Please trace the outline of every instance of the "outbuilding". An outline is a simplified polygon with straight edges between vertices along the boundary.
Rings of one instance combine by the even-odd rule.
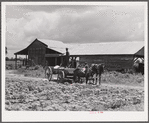
[[[29,46],[22,50],[13,54],[15,54],[16,64],[16,68],[17,66],[17,55],[25,55],[26,57],[27,64],[30,66],[37,65],[43,65],[41,66],[50,65],[48,66],[60,65],[63,61],[63,57],[60,56],[64,56],[65,50],[66,45],[63,43],[59,41],[50,40],[42,39],[35,39]]]
[[[126,42],[110,42],[102,43],[104,42],[98,43],[97,43],[79,44],[77,44],[79,45],[71,50],[71,55],[79,57],[80,60],[83,64],[83,62],[87,62],[89,64],[95,63],[96,64],[102,63],[105,65],[106,69],[111,70],[112,70],[131,69],[134,63],[138,58],[144,61],[144,42],[142,41],[132,41]]]
[[[99,64],[100,63],[104,63],[107,70],[112,70],[131,69],[135,61],[139,58],[144,61],[144,42],[142,41],[132,41],[126,42],[122,41],[118,42],[94,43],[74,44],[64,44],[64,43],[60,41],[41,39],[35,39],[29,46],[24,49],[20,51],[15,53],[16,58],[17,60],[17,55],[26,55],[26,58],[28,62],[28,65],[39,65],[46,66],[44,65],[52,66],[59,65],[64,62],[65,50],[67,46],[69,48],[70,56],[74,58],[78,58],[80,64],[83,64],[85,61],[89,64],[95,63]]]

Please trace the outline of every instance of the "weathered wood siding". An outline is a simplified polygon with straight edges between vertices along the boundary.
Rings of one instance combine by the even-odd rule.
[[[61,53],[58,52],[51,49],[46,49],[46,56],[45,54],[46,59],[47,63],[48,61],[47,65],[49,66],[53,66],[60,65],[62,62],[61,57]]]
[[[102,56],[96,55],[92,56],[80,56],[80,63],[81,63],[87,62],[88,64],[97,63],[95,64],[104,63],[106,68],[106,69],[110,70],[114,70],[127,69],[131,69],[133,64],[133,55],[113,55],[115,56],[109,55]]]
[[[34,41],[36,42],[33,42],[33,44],[29,46],[28,53],[28,59],[33,60],[36,65],[43,65],[44,67],[45,63],[45,60],[46,46],[42,43],[38,41]],[[33,62],[29,61],[29,64],[32,65],[32,63]]]

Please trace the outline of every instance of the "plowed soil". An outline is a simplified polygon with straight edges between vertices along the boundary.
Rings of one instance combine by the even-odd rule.
[[[49,81],[43,77],[37,76],[31,77],[33,76],[24,76],[24,74],[18,74],[13,70],[6,70],[5,94],[5,109],[8,111],[65,111],[144,111],[144,76],[140,75],[126,74],[122,74],[115,72],[110,73],[110,72],[102,74],[102,81],[101,85],[85,84],[85,82],[81,84],[79,83],[74,83],[70,84],[67,82],[63,84],[61,83],[58,84],[55,80]],[[56,77],[54,75],[53,79]]]

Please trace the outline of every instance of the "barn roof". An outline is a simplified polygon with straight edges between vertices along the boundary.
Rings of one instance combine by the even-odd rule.
[[[60,53],[65,53],[65,48],[68,46],[61,41],[52,40],[44,39],[35,39],[31,44],[24,49],[13,54],[23,55],[27,55],[28,53],[28,49],[35,41],[39,41],[45,45],[45,47],[46,45],[48,49],[51,49],[56,51]]]
[[[13,54],[17,55],[15,54],[22,55],[28,55],[28,49],[26,48],[22,50],[15,53]]]
[[[41,42],[45,45],[46,45],[48,49],[51,49],[57,51],[57,52],[65,54],[66,50],[65,49],[66,47],[69,48],[70,55],[74,56],[85,55],[131,55],[138,54],[140,56],[144,56],[144,43],[143,41],[139,41],[121,42],[109,42],[103,43],[105,42],[95,43],[90,43],[78,44],[74,43],[70,44],[66,44],[61,41],[50,40],[44,39],[35,39],[35,41],[37,40]],[[15,53],[15,54],[26,55],[28,54],[28,48],[33,42],[28,46],[28,47],[20,51]]]
[[[36,39],[47,45],[49,49],[51,49],[57,51],[61,53],[65,53],[66,49],[66,48],[68,45],[63,43],[62,41],[51,40],[45,39]]]
[[[70,52],[71,55],[100,55],[98,54],[103,55],[128,55],[132,54],[131,55],[135,54],[144,47],[144,42],[142,41],[133,41],[129,42],[112,42],[100,43],[96,43],[80,44],[76,45],[75,43],[74,47],[76,48],[71,49]],[[141,54],[139,55],[144,55],[144,51],[143,53],[142,51],[143,54]]]

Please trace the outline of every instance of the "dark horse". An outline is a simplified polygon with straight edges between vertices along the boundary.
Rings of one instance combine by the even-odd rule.
[[[80,78],[83,77],[87,78],[86,79],[86,85],[87,83],[89,79],[89,78],[93,80],[93,84],[96,84],[97,84],[97,78],[99,75],[99,86],[101,83],[101,75],[104,71],[104,65],[102,64],[92,64],[90,68],[85,72],[85,69],[84,71],[82,70],[86,68],[79,68],[75,69],[74,74],[74,80],[75,82],[77,77],[78,78],[78,82],[80,82]],[[96,75],[96,79],[95,83],[94,83],[94,79],[93,76]]]
[[[90,67],[86,72],[86,68],[83,68],[79,67],[75,69],[74,72],[73,80],[76,82],[77,80],[80,84],[80,79],[81,77],[85,77],[86,79],[86,85],[88,81],[91,76],[91,78],[94,82],[93,75],[93,73]]]
[[[102,64],[92,64],[91,69],[93,76],[95,74],[96,75],[96,79],[95,84],[97,84],[97,78],[99,75],[99,86],[101,83],[101,75],[104,71],[104,65]]]

